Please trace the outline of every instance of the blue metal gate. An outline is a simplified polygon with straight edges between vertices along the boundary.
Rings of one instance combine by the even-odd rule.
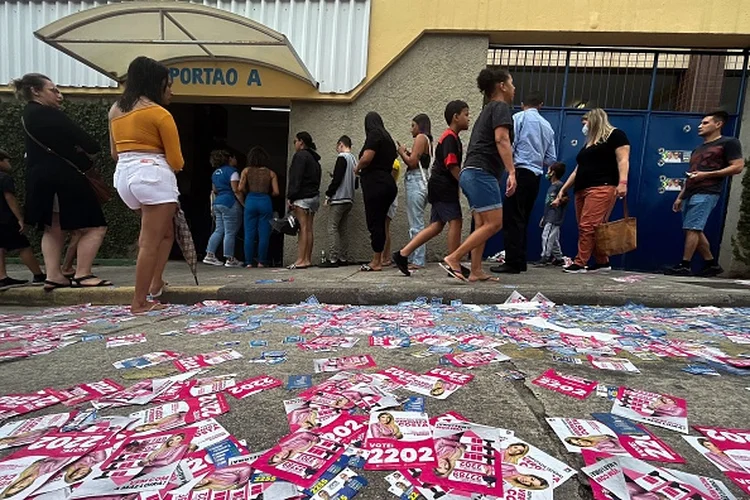
[[[631,143],[628,203],[631,215],[638,217],[638,250],[612,259],[613,266],[634,270],[657,270],[681,260],[684,237],[681,228],[681,215],[673,213],[671,208],[684,180],[691,151],[702,142],[697,133],[697,127],[706,112],[722,108],[732,116],[724,131],[726,135],[738,135],[748,68],[748,52],[629,51],[613,49],[492,48],[487,63],[508,68],[513,75],[517,91],[517,103],[531,90],[541,91],[546,98],[542,113],[556,132],[558,159],[566,164],[568,174],[575,168],[577,155],[584,142],[580,121],[587,108],[601,107],[607,110],[612,124],[626,133]],[[543,214],[544,198],[549,182],[544,178],[528,229],[528,260],[538,260],[541,250],[541,231],[537,225]],[[713,212],[705,231],[714,252],[718,256],[726,211],[727,186],[717,209]],[[567,210],[561,238],[564,254],[573,257],[577,251],[577,228],[574,205],[572,201]],[[713,88],[693,90],[686,100],[685,78],[691,78],[702,85],[695,73],[703,67],[713,75]],[[484,255],[492,255],[503,248],[502,234],[498,234],[488,242]],[[622,203],[618,203],[611,219],[622,218]]]

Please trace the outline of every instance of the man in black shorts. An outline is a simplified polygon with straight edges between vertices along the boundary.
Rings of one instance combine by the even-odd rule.
[[[401,272],[407,276],[411,274],[408,268],[408,256],[417,249],[442,232],[445,224],[449,224],[448,241],[448,254],[452,253],[461,245],[462,213],[459,198],[459,185],[458,180],[462,162],[462,144],[459,137],[460,132],[469,129],[469,108],[467,102],[456,100],[447,105],[444,116],[449,127],[444,132],[438,141],[435,151],[434,161],[428,183],[428,201],[432,204],[430,225],[420,232],[401,250],[393,253],[392,258]]]
[[[30,243],[24,234],[24,226],[23,217],[15,195],[15,185],[10,173],[11,169],[10,156],[0,149],[0,190],[2,194],[0,201],[0,290],[28,284],[28,280],[18,280],[8,277],[6,270],[5,259],[6,253],[15,250],[20,250],[21,261],[34,273],[33,284],[38,285],[44,284],[46,276],[41,270],[38,262],[31,249]]]

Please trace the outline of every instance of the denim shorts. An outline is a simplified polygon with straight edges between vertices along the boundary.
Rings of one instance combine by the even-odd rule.
[[[703,231],[706,225],[708,218],[718,202],[720,195],[716,194],[700,194],[695,194],[684,200],[682,209],[683,221],[683,230],[688,230]]]
[[[432,203],[430,219],[430,223],[440,222],[443,223],[448,223],[455,220],[462,220],[462,214],[460,202],[443,202],[437,201]]]
[[[475,212],[483,212],[502,208],[503,204],[501,191],[498,179],[486,171],[476,168],[469,167],[462,170],[460,174],[459,184],[463,192],[468,199],[471,210]]]
[[[319,210],[320,206],[320,195],[310,198],[296,200],[293,202],[293,206],[300,208],[309,212],[315,213]]]

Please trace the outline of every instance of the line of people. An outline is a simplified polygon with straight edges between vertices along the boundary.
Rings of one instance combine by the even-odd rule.
[[[424,245],[449,225],[447,254],[439,264],[455,279],[472,282],[493,280],[481,267],[486,240],[503,229],[506,248],[505,264],[490,268],[495,273],[519,273],[527,271],[527,227],[545,170],[550,179],[543,221],[543,264],[561,265],[559,234],[570,187],[574,187],[579,235],[577,257],[564,271],[574,273],[609,269],[609,257],[596,247],[595,228],[608,219],[617,198],[627,196],[630,146],[626,133],[612,126],[604,110],[594,109],[584,115],[581,128],[586,141],[576,159],[577,166],[564,183],[565,165],[556,161],[553,129],[538,111],[543,103],[538,92],[526,95],[522,113],[510,113],[516,90],[510,73],[500,68],[482,69],[476,81],[487,102],[475,122],[464,162],[460,134],[469,128],[469,106],[463,101],[450,101],[445,110],[446,129],[434,145],[429,117],[417,114],[412,123],[413,146],[410,150],[394,141],[378,112],[369,112],[364,119],[365,141],[357,158],[351,153],[352,141],[345,135],[337,142],[337,160],[324,203],[330,207],[328,268],[349,263],[347,227],[357,182],[361,185],[373,257],[360,268],[364,272],[380,271],[391,261],[405,274],[425,265]],[[17,97],[27,103],[22,118],[27,156],[26,201],[23,214],[15,197],[8,154],[0,153],[0,287],[15,285],[5,271],[5,252],[20,249],[22,259],[46,291],[67,287],[101,287],[113,284],[93,274],[92,265],[108,228],[90,173],[100,144],[61,111],[62,93],[47,76],[29,73],[13,82]],[[162,308],[158,301],[166,286],[163,274],[174,240],[173,218],[177,210],[179,193],[175,176],[184,166],[177,127],[166,107],[171,99],[171,80],[167,66],[141,55],[129,65],[125,90],[109,111],[110,154],[117,164],[113,182],[121,199],[141,217],[132,312],[141,313]],[[272,198],[280,193],[278,178],[268,167],[269,156],[261,147],[248,154],[248,166],[238,175],[235,158],[220,150],[211,156],[217,226],[207,248],[207,262],[232,267],[242,265],[233,256],[234,239],[244,207],[246,264],[266,266]],[[721,273],[703,231],[727,177],[741,173],[744,167],[740,142],[720,134],[729,117],[723,112],[714,112],[704,117],[697,131],[705,142],[693,152],[687,179],[673,209],[682,212],[686,243],[683,261],[667,273],[688,275],[695,250],[704,258],[703,276]],[[299,132],[295,137],[287,191],[288,205],[299,221],[298,256],[290,269],[303,269],[312,265],[314,215],[320,209],[321,158],[309,132]],[[405,185],[411,242],[391,255],[388,250],[389,222],[394,215],[401,161],[405,167]],[[46,273],[38,265],[23,232],[27,225],[43,229],[42,248]],[[459,190],[468,198],[475,229],[461,242],[462,219]],[[66,232],[72,236],[64,266],[61,258]],[[215,253],[223,239],[227,263],[219,262]],[[431,203],[430,224],[424,228],[424,209]],[[470,254],[470,268],[460,264]],[[69,271],[75,253],[75,272]]]

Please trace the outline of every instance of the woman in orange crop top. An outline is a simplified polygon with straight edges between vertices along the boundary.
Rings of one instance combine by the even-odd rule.
[[[152,59],[142,56],[133,60],[129,66],[124,93],[112,107],[109,114],[111,154],[118,163],[113,180],[121,199],[132,209],[141,213],[141,227],[136,272],[135,293],[131,307],[133,314],[164,308],[159,303],[148,301],[148,294],[154,299],[162,294],[165,284],[163,274],[174,239],[173,218],[177,208],[179,194],[175,174],[183,168],[184,162],[181,151],[178,131],[172,115],[164,108],[171,100],[171,80],[167,67]]]

